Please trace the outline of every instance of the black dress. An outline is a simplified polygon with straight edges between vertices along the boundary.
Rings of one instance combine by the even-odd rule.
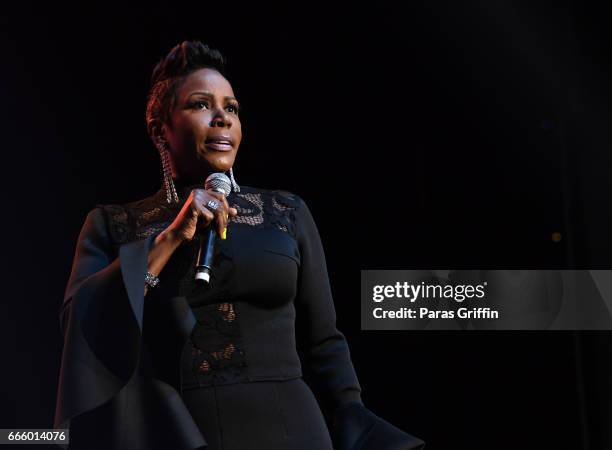
[[[163,188],[147,199],[125,205],[100,205],[90,213],[81,233],[61,318],[66,338],[56,417],[56,428],[71,421],[71,448],[197,448],[233,450],[346,449],[398,449],[421,448],[422,442],[387,423],[363,406],[360,386],[352,364],[346,338],[335,326],[336,317],[320,238],[308,207],[299,197],[288,192],[244,187],[228,196],[228,202],[239,211],[229,222],[226,240],[217,240],[212,278],[209,285],[195,284],[193,276],[198,240],[180,245],[159,276],[161,283],[141,299],[143,264],[154,237],[172,222],[193,186],[177,183],[181,204],[167,205]],[[92,376],[93,398],[75,399],[85,392],[73,383],[76,376]],[[114,320],[115,334],[103,324],[106,317]],[[101,423],[109,428],[100,432]]]

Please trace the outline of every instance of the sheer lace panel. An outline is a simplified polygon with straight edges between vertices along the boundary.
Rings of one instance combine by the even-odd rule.
[[[263,208],[264,204],[261,195],[256,193],[246,193],[242,194],[236,194],[236,198],[234,200],[234,205],[238,212],[237,216],[231,220],[237,223],[243,223],[255,226],[263,224],[264,221],[263,216]]]
[[[121,205],[112,204],[108,205],[95,205],[102,208],[106,215],[109,233],[116,246],[132,241],[144,239],[165,229],[172,221],[176,215],[177,211],[176,207],[163,202],[162,196],[166,198],[162,189],[154,195],[141,200]]]
[[[234,382],[246,379],[246,373],[244,369],[246,364],[243,339],[233,302],[223,302],[204,306],[193,309],[197,319],[197,323],[188,342],[191,347],[191,362],[192,377],[188,377],[182,382],[185,388],[215,384],[222,384]]]
[[[114,243],[118,245],[135,240],[140,240],[162,231],[174,220],[187,196],[187,188],[182,197],[182,202],[178,204],[170,204],[166,202],[165,191],[161,189],[155,194],[142,200],[120,205],[115,204],[105,205],[95,205],[104,209],[107,218],[108,230]],[[295,238],[295,211],[299,204],[299,198],[290,192],[278,190],[266,190],[243,186],[240,192],[233,192],[228,198],[228,203],[238,211],[238,215],[230,219],[230,223],[243,224],[255,227],[271,227],[290,234]]]
[[[238,212],[237,216],[231,218],[231,222],[245,224],[260,227],[272,227],[284,232],[288,233],[295,237],[295,222],[294,213],[298,205],[298,198],[294,194],[284,191],[262,191],[255,192],[246,192],[234,193],[231,200],[232,206],[236,208]]]

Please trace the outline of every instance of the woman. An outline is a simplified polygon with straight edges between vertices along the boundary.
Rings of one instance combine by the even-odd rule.
[[[238,102],[224,72],[224,57],[196,40],[179,44],[155,67],[147,110],[148,131],[162,158],[164,186],[149,198],[123,205],[99,205],[89,212],[80,235],[60,317],[65,339],[55,424],[56,428],[71,426],[71,448],[140,449],[349,449],[420,448],[423,443],[389,424],[365,408],[344,335],[336,329],[336,319],[321,242],[308,206],[296,194],[237,185],[232,169],[242,137]],[[194,283],[194,267],[202,231],[210,224],[221,238],[215,248],[210,284]],[[227,198],[215,191],[204,189],[204,180],[215,171],[229,174],[232,188]]]

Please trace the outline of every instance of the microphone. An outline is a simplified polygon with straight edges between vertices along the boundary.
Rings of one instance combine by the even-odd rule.
[[[209,283],[212,270],[212,263],[215,243],[217,239],[217,235],[213,222],[211,222],[203,234],[206,236],[200,236],[200,243],[196,261],[195,272],[195,280]],[[227,197],[231,191],[231,181],[223,172],[210,174],[205,181],[205,189],[221,193]]]

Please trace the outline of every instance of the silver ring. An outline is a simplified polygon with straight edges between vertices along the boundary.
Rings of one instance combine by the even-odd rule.
[[[211,210],[214,211],[218,208],[219,204],[220,203],[214,200],[210,200],[206,203],[205,207],[206,207]]]

